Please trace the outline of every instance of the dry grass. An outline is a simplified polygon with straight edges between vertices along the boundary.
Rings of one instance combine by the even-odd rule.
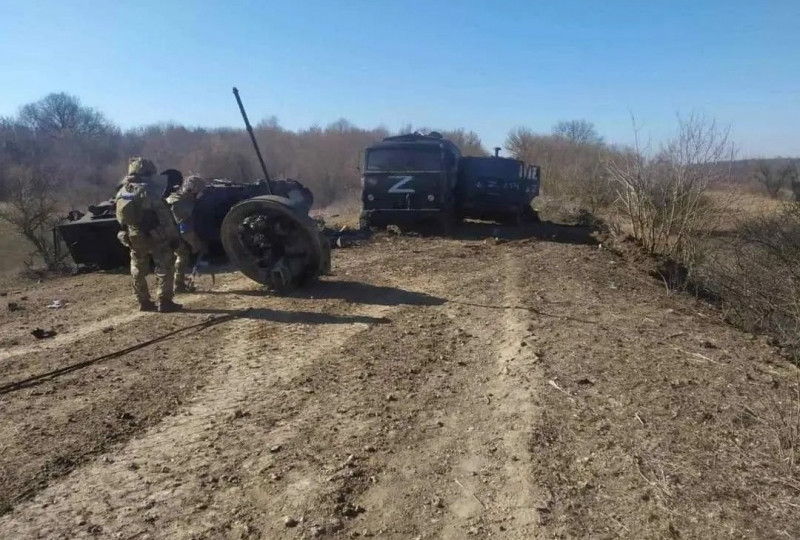
[[[34,248],[6,222],[0,221],[0,257],[0,276],[4,277],[24,269],[26,261],[29,261]]]
[[[355,229],[359,229],[359,217],[361,209],[361,202],[355,199],[350,200],[338,201],[319,209],[312,210],[311,215],[315,217],[321,217],[325,220],[326,226],[339,229],[345,227]]]
[[[728,187],[716,187],[707,193],[708,197],[714,202],[724,202],[730,211],[730,217],[721,224],[722,228],[726,230],[733,230],[743,221],[747,221],[754,218],[758,218],[776,214],[783,208],[785,201],[778,199],[772,198],[762,193],[754,193],[749,190],[735,186]]]

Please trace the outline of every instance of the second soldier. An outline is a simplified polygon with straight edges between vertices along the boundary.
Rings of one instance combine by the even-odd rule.
[[[195,229],[194,213],[196,201],[206,187],[206,181],[199,176],[193,175],[184,179],[179,189],[167,197],[167,202],[170,206],[181,237],[181,241],[176,250],[175,278],[175,291],[179,293],[193,291],[194,283],[186,280],[193,253],[199,257],[207,253],[207,246],[198,235]]]

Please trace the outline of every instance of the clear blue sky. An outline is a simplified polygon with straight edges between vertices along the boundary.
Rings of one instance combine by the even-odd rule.
[[[230,89],[238,85],[252,121],[275,115],[284,127],[294,129],[345,118],[362,127],[382,125],[395,129],[406,123],[442,128],[465,127],[477,131],[487,147],[502,143],[509,129],[522,124],[545,133],[559,119],[583,118],[593,121],[608,141],[631,142],[630,113],[635,115],[644,132],[658,142],[674,128],[676,112],[700,111],[730,125],[743,155],[800,155],[800,0],[765,1],[713,0],[564,1],[284,0],[179,1],[175,0],[0,0],[0,115],[13,115],[21,105],[62,89],[76,95],[123,127],[170,120],[190,125],[242,125]]]

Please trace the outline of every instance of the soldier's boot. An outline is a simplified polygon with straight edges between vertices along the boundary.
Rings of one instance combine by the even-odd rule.
[[[157,311],[157,307],[155,303],[151,300],[143,300],[145,301],[140,301],[139,306],[139,310],[143,312],[153,312]]]
[[[175,280],[174,293],[185,293],[190,292],[189,287],[187,286],[185,278],[181,277],[181,278],[176,277]]]
[[[180,311],[184,307],[180,304],[175,303],[171,300],[161,300],[158,307],[158,312],[163,313],[168,313]]]

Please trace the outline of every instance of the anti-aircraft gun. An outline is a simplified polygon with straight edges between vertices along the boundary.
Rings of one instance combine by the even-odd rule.
[[[271,180],[239,95],[235,87],[233,91],[265,177],[255,182],[243,183],[224,180],[212,180],[194,206],[196,233],[209,247],[208,256],[212,261],[226,259],[236,268],[254,281],[280,289],[302,285],[311,279],[330,270],[330,244],[308,213],[314,201],[312,192],[294,180]],[[105,269],[121,267],[129,264],[129,253],[115,238],[120,229],[115,217],[113,199],[88,207],[89,213],[70,212],[66,220],[53,229],[57,246],[60,236],[77,265]],[[175,169],[162,172],[166,179],[164,197],[175,184]]]

